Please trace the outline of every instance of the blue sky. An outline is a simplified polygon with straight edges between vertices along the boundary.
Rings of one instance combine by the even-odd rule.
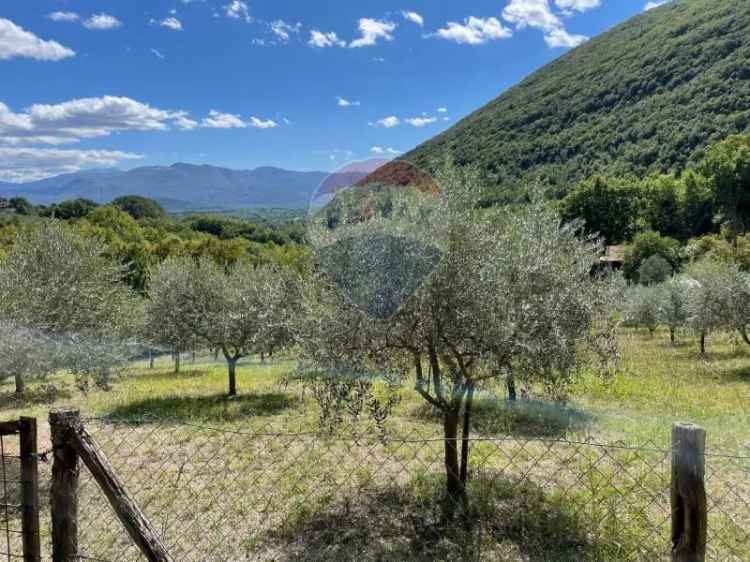
[[[26,181],[83,168],[109,166],[167,165],[179,161],[242,168],[270,165],[299,170],[331,170],[351,160],[406,151],[448,127],[533,71],[581,42],[646,9],[647,0],[470,0],[466,1],[404,0],[131,0],[39,0],[24,2],[14,0],[0,3],[0,181]]]

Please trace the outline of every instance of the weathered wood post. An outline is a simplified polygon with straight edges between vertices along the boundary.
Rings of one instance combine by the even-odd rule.
[[[129,495],[122,480],[118,477],[114,469],[101,449],[94,439],[80,423],[74,430],[70,432],[71,443],[105,495],[120,521],[132,539],[149,562],[174,562],[155,529],[148,520],[137,504]]]
[[[672,469],[671,492],[672,524],[672,562],[704,562],[706,554],[707,528],[707,502],[705,486],[705,454],[706,434],[704,428],[688,423],[674,423],[672,430]]]
[[[41,562],[41,555],[39,509],[39,493],[37,445],[37,422],[36,418],[21,417],[19,424],[21,468],[21,481],[23,502],[22,511],[23,547],[24,562]]]
[[[81,424],[78,410],[58,410],[50,412],[49,419],[53,452],[52,478],[50,495],[52,527],[52,562],[66,562],[77,559],[78,553],[78,489],[79,471],[78,454],[70,443],[71,428]]]

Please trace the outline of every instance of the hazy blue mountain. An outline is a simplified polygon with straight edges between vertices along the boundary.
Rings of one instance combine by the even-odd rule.
[[[156,199],[169,210],[202,209],[228,209],[246,207],[285,207],[302,208],[306,206],[315,191],[328,175],[324,172],[298,172],[269,167],[263,167],[252,170],[235,170],[205,165],[195,165],[178,163],[168,167],[158,166],[137,168],[127,171],[108,169],[72,173],[23,184],[0,183],[0,196],[22,196],[37,204],[47,204],[67,199],[82,197],[99,202],[106,202],[124,195],[141,195]]]

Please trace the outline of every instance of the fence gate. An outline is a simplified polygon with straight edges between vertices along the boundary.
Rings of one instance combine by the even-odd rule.
[[[39,498],[36,418],[20,418],[19,420],[0,423],[0,561],[15,562],[21,560],[25,562],[41,562],[39,522]]]

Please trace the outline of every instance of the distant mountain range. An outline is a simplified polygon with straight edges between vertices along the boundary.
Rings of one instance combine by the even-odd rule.
[[[179,163],[167,167],[161,166],[135,168],[128,171],[114,169],[87,171],[67,174],[23,184],[5,183],[0,182],[0,197],[22,196],[37,204],[48,204],[74,198],[85,198],[102,203],[124,195],[140,195],[155,199],[170,211],[200,210],[213,209],[220,210],[253,207],[272,207],[303,208],[307,206],[312,196],[329,174],[325,172],[298,172],[269,167],[263,167],[251,170],[235,170],[205,165],[195,165]]]

